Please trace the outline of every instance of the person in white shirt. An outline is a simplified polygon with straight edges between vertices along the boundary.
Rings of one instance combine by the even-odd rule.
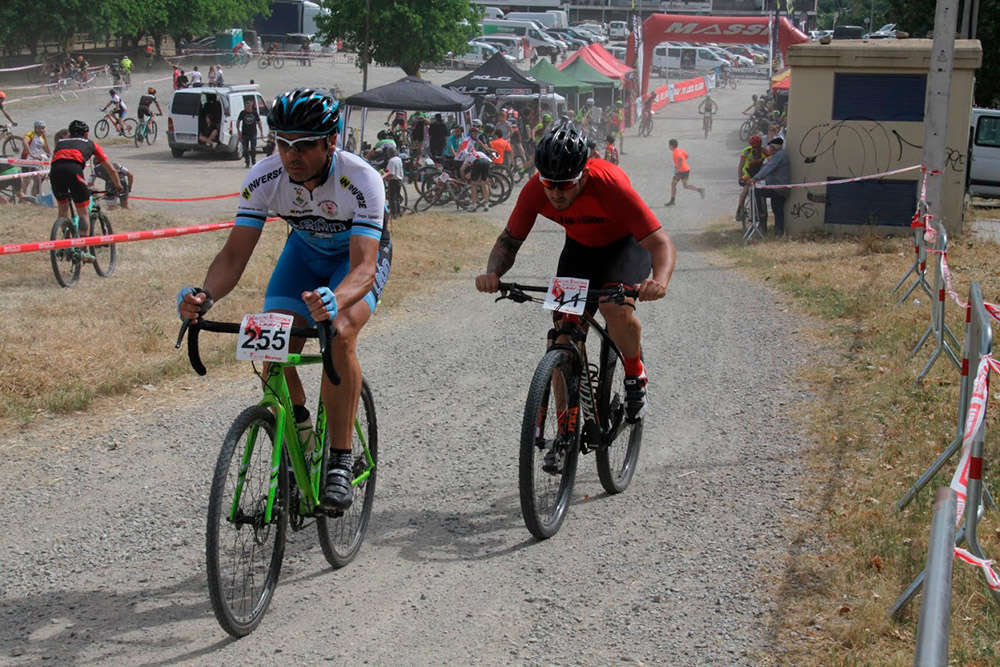
[[[489,211],[489,195],[488,180],[490,167],[492,162],[487,154],[476,149],[470,141],[466,148],[455,157],[460,163],[460,175],[470,183],[471,204],[469,210],[476,211],[479,207],[479,199],[481,195],[482,205],[485,211]]]
[[[47,142],[46,129],[46,124],[40,120],[35,120],[32,132],[25,136],[26,143],[24,157],[31,160],[44,161],[49,161],[50,157],[50,149]],[[33,190],[32,194],[36,197],[39,193],[42,181],[44,180],[44,176],[39,175],[31,178],[30,183]],[[22,172],[29,172],[40,171],[42,168],[35,166],[26,166],[22,168]]]
[[[202,87],[202,76],[197,66],[194,66],[193,70],[190,75],[191,87]]]
[[[402,160],[397,153],[396,149],[390,146],[386,148],[385,152],[389,158],[383,176],[383,180],[386,185],[387,194],[386,201],[389,208],[390,217],[399,217],[402,213],[402,205],[401,190],[403,186],[404,172]]]

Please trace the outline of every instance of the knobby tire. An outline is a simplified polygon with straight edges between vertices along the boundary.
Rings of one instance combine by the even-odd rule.
[[[81,268],[81,252],[79,248],[64,248],[50,251],[50,259],[55,278],[61,287],[70,287],[78,281]],[[53,225],[50,236],[50,240],[57,240],[77,237],[78,235],[72,221],[67,218],[58,218]]]
[[[642,419],[630,424],[625,418],[624,399],[624,367],[621,359],[608,341],[601,339],[601,375],[598,391],[598,408],[601,418],[602,431],[608,437],[596,453],[596,462],[599,479],[606,492],[610,494],[621,493],[628,487],[635,473],[641,444],[643,425]]]
[[[213,610],[221,628],[234,637],[244,637],[255,629],[266,611],[278,582],[284,552],[288,523],[289,476],[287,465],[278,465],[276,496],[270,524],[263,524],[263,513],[269,489],[275,425],[274,416],[266,407],[250,406],[237,417],[226,436],[216,464],[211,488],[206,531],[206,560],[209,592]],[[248,445],[246,437],[256,427],[257,433],[246,469],[246,477],[237,514],[242,523],[229,522],[229,517],[234,499],[236,478]],[[235,565],[231,573],[224,570],[249,551],[251,560],[257,553],[261,562],[238,572]],[[273,539],[269,558],[267,543]],[[242,584],[244,591],[234,590]],[[248,583],[250,587],[249,596],[245,589]]]
[[[109,277],[114,273],[117,263],[117,251],[116,244],[111,243],[107,244],[90,246],[89,250],[94,254],[94,267],[97,274],[102,277]],[[97,216],[94,232],[94,235],[109,235],[113,234],[111,223],[105,214],[101,212]]]

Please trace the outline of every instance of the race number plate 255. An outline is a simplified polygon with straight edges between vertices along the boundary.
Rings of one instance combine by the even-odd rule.
[[[584,312],[589,284],[589,280],[585,279],[566,277],[554,277],[551,282],[543,304],[543,308],[559,312],[580,315]]]
[[[263,313],[244,315],[237,340],[236,359],[245,360],[281,362],[287,361],[289,352],[288,348],[294,316],[278,313]]]

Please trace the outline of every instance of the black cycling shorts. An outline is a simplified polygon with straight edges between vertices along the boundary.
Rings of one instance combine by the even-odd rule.
[[[636,287],[651,274],[651,258],[649,252],[638,243],[634,237],[628,236],[605,246],[595,247],[586,246],[567,237],[558,264],[557,277],[572,277],[589,279],[589,288],[598,289],[621,282],[627,286]],[[592,314],[597,310],[597,303],[588,303],[587,311]]]
[[[84,166],[76,161],[59,160],[52,164],[49,176],[53,194],[56,200],[63,201],[71,198],[77,205],[89,202],[91,192],[84,177]]]
[[[486,159],[478,158],[471,164],[470,176],[470,180],[475,181],[484,181],[488,179],[490,169],[491,161]]]

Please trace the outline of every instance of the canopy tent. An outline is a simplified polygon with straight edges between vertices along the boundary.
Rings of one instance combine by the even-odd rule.
[[[652,14],[643,22],[641,36],[641,84],[642,98],[647,94],[653,61],[653,49],[663,41],[702,43],[747,43],[770,44],[770,16],[750,16],[734,17],[656,14]],[[799,30],[785,17],[779,17],[776,26],[779,48],[783,55],[789,45],[808,41],[808,36]],[[634,64],[639,59],[635,49],[628,49],[627,62]]]
[[[544,86],[533,76],[516,68],[509,63],[502,53],[497,52],[477,69],[455,81],[445,84],[445,87],[469,95],[492,95],[529,94],[543,92]]]
[[[567,66],[561,69],[561,73],[569,76],[579,81],[593,86],[593,96],[600,106],[610,106],[615,100],[615,90],[622,88],[622,80],[608,77],[589,64],[586,59],[581,57],[576,59]]]
[[[531,69],[531,74],[537,79],[554,87],[558,92],[583,93],[589,92],[593,90],[593,84],[583,81],[578,80],[568,73],[560,70],[553,66],[548,59],[540,59],[538,63]]]
[[[577,63],[583,63],[604,77],[616,80],[619,86],[625,81],[629,72],[635,71],[633,68],[619,62],[599,44],[592,44],[580,48],[557,68],[565,72],[568,68],[578,67]]]
[[[344,123],[345,127],[349,127],[352,108],[363,108],[359,144],[359,148],[364,145],[363,139],[368,109],[401,109],[411,111],[461,112],[470,108],[474,102],[473,98],[455,91],[444,88],[418,77],[407,76],[394,82],[353,95],[343,101],[347,109]],[[345,139],[346,131],[340,134],[341,147]]]
[[[775,75],[771,79],[771,91],[781,90],[788,91],[790,88],[791,69],[786,69],[786,70]]]

